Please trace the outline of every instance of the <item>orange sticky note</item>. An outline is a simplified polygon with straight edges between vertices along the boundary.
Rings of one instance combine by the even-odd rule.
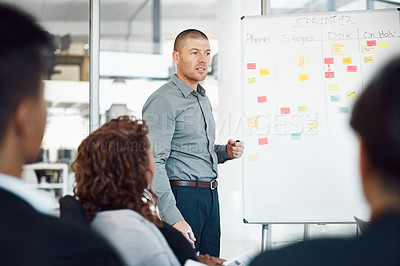
[[[247,63],[247,69],[256,69],[256,63]]]
[[[377,44],[376,45],[376,40],[369,40],[371,41],[366,41],[368,47],[369,46],[376,46]]]
[[[257,97],[258,103],[268,102],[267,101],[267,97],[265,96],[259,96]]]
[[[258,141],[259,145],[267,145],[268,143],[268,138],[259,138]]]
[[[281,114],[290,114],[290,107],[283,107],[279,110],[281,110]]]
[[[325,78],[334,78],[334,72],[325,72]]]
[[[352,64],[352,58],[343,58],[343,64]]]
[[[269,75],[269,69],[260,69],[260,75]]]
[[[357,66],[347,66],[347,72],[357,72]]]
[[[308,74],[303,74],[299,76],[300,81],[305,81],[309,80],[309,78]]]
[[[334,59],[332,58],[325,58],[324,61],[325,64],[334,64]]]

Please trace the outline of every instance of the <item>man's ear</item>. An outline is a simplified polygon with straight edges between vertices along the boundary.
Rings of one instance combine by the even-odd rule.
[[[177,64],[178,66],[179,58],[179,52],[175,51],[174,50],[172,54],[173,58],[173,59],[176,65]]]
[[[30,128],[32,105],[32,100],[28,99],[25,99],[19,103],[14,114],[14,122],[16,133],[18,136],[23,138],[27,136],[29,134]]]

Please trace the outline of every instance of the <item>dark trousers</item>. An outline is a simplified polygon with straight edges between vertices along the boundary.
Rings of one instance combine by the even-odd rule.
[[[195,245],[196,251],[200,251],[200,254],[208,254],[212,256],[219,257],[220,249],[220,238],[221,234],[220,225],[220,218],[218,194],[217,189],[212,190],[208,188],[180,187],[172,187],[172,190],[175,197],[177,206],[186,221],[191,227],[196,239]]]

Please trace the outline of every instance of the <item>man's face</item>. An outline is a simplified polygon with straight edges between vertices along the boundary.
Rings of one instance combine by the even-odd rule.
[[[195,83],[197,85],[198,82],[204,80],[207,74],[207,68],[209,64],[210,60],[210,53],[211,53],[209,41],[206,39],[199,39],[187,38],[184,42],[182,47],[179,51],[175,52],[174,60],[177,65],[177,73],[179,78],[190,85]]]

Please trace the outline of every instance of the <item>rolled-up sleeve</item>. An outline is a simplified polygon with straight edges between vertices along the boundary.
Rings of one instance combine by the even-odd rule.
[[[214,151],[216,152],[218,159],[218,163],[224,163],[225,161],[233,159],[228,155],[226,151],[226,146],[228,145],[214,145]]]

